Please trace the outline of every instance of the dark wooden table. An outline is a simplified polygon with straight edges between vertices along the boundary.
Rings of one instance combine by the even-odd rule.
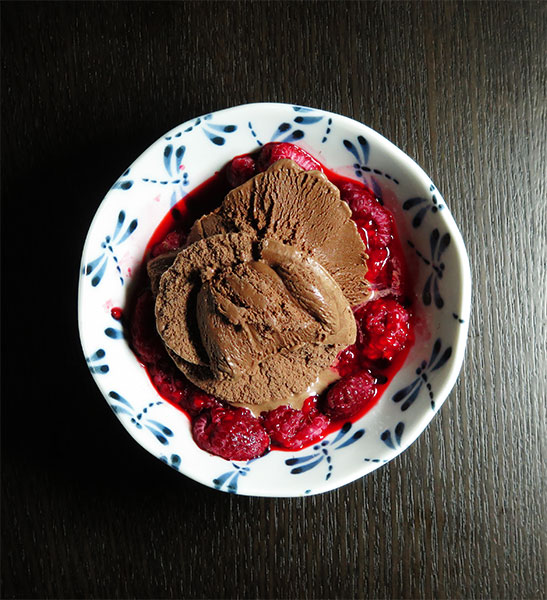
[[[223,2],[139,3],[2,3],[2,273],[3,277],[2,568],[3,598],[545,598],[545,546],[546,232],[546,3]],[[237,104],[271,100],[315,106],[354,117],[382,133],[418,161],[438,185],[459,224],[469,251],[474,283],[472,323],[465,365],[455,388],[435,421],[408,451],[368,477],[328,494],[302,499],[263,499],[232,496],[202,487],[157,462],[125,434],[92,381],[79,347],[76,316],[76,283],[83,240],[96,208],[113,181],[150,143],[172,127],[196,115]]]

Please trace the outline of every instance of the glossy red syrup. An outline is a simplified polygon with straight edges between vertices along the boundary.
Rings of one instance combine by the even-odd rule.
[[[312,445],[347,422],[358,420],[376,404],[394,376],[404,363],[413,342],[413,317],[410,308],[410,288],[401,245],[392,215],[363,183],[344,177],[326,168],[298,147],[288,144],[271,144],[259,153],[239,157],[179,201],[166,215],[149,240],[143,260],[143,272],[139,274],[134,306],[129,309],[133,349],[146,369],[153,385],[161,396],[193,420],[194,437],[200,447],[228,459],[247,455],[223,439],[216,449],[209,443],[223,432],[223,420],[218,419],[218,427],[205,439],[199,426],[198,415],[221,415],[228,406],[197,388],[184,377],[167,355],[155,327],[152,296],[148,289],[144,266],[150,258],[184,245],[188,231],[196,219],[218,207],[228,191],[243,179],[253,176],[253,164],[275,156],[275,160],[286,157],[304,161],[303,167],[322,169],[329,180],[342,190],[342,197],[348,201],[369,255],[367,276],[373,290],[372,300],[354,311],[358,327],[358,338],[356,343],[342,351],[333,367],[342,376],[338,383],[363,380],[374,387],[373,392],[364,389],[363,400],[351,415],[336,416],[329,408],[328,390],[318,398],[309,398],[302,411],[282,410],[278,415],[264,414],[260,421],[264,427],[277,427],[270,431],[271,449],[289,451]],[[245,417],[234,425],[240,437],[245,428]],[[111,316],[116,319],[121,319],[121,309],[113,308]],[[366,204],[373,209],[364,215],[357,210]],[[395,307],[393,316],[387,309],[382,312],[383,304],[387,307]],[[237,172],[230,172],[230,164],[237,165]],[[377,305],[376,313],[371,315],[373,304]],[[208,428],[215,425],[210,418]],[[404,328],[404,332],[396,330],[399,326]],[[355,393],[353,387],[347,394]]]

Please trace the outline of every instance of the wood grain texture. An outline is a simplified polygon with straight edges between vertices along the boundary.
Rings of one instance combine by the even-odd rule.
[[[545,598],[545,414],[547,315],[546,117],[546,3],[517,2],[338,2],[2,3],[2,259],[4,320],[2,451],[2,598]],[[462,232],[470,257],[474,286],[469,345],[461,377],[439,415],[410,450],[366,478],[325,495],[303,499],[262,499],[231,496],[204,488],[159,464],[123,432],[90,378],[78,344],[76,319],[76,281],[83,239],[98,204],[116,177],[163,132],[198,114],[251,101],[283,101],[319,107],[356,118],[384,134],[418,162],[441,190]]]

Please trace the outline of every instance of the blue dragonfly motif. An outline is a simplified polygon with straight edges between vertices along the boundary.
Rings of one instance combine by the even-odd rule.
[[[173,207],[185,194],[184,188],[189,185],[190,181],[188,172],[184,171],[184,166],[182,163],[186,150],[186,146],[167,143],[163,150],[163,163],[167,178],[156,178],[142,177],[143,183],[159,184],[164,186],[169,185],[175,186],[172,192],[170,200],[170,207]],[[173,136],[166,136],[166,140],[171,140]],[[174,137],[180,136],[180,133]],[[181,169],[184,172],[180,173]]]
[[[112,339],[123,339],[125,336],[123,329],[116,327],[107,327],[104,332],[106,336]]]
[[[340,450],[358,441],[365,433],[364,429],[357,430],[352,435],[347,437],[353,425],[348,421],[342,427],[336,436],[332,441],[325,440],[313,446],[313,453],[300,457],[292,458],[285,461],[286,465],[293,467],[290,472],[292,474],[302,474],[316,467],[324,461],[327,466],[326,481],[331,477],[333,469],[331,452]]]
[[[126,191],[131,188],[133,184],[133,180],[127,178],[130,172],[130,168],[128,168],[122,175],[113,185],[111,189],[119,189],[123,191]]]
[[[432,266],[432,271],[425,283],[422,293],[422,299],[425,306],[430,306],[433,298],[436,308],[441,309],[444,305],[444,300],[440,294],[439,283],[443,276],[445,269],[445,263],[440,259],[451,243],[451,235],[447,232],[442,235],[436,227],[430,234],[430,258],[427,257],[417,249],[413,242],[408,241],[409,246],[413,248],[420,259],[428,266]]]
[[[99,284],[103,277],[107,267],[110,257],[114,263],[122,285],[124,285],[124,280],[118,260],[113,250],[128,239],[138,226],[138,220],[134,219],[126,226],[125,222],[126,218],[125,210],[121,210],[118,216],[114,231],[112,235],[107,235],[101,244],[102,252],[98,257],[87,264],[84,268],[84,272],[86,276],[92,276],[91,285],[95,287]]]
[[[248,122],[248,127],[252,136],[254,137],[258,146],[263,146],[263,142],[259,139],[258,135],[253,126],[251,121]]]
[[[313,109],[297,106],[292,106],[293,110],[298,114],[291,121],[282,122],[274,132],[270,141],[283,142],[292,142],[297,141],[305,137],[305,131],[299,127],[306,127],[318,123],[324,119],[324,115],[314,114]],[[329,132],[330,134],[330,126],[328,126]]]
[[[380,439],[391,449],[395,450],[401,447],[401,439],[406,425],[402,422],[398,422],[394,429],[394,435],[392,436],[391,430],[387,429],[380,434]]]
[[[180,145],[174,150],[173,144],[168,144],[164,147],[163,156],[163,161],[166,172],[169,176],[178,175],[186,149],[185,145]],[[178,183],[179,180],[176,180],[172,183]]]
[[[392,396],[392,400],[397,403],[402,402],[401,411],[406,411],[414,402],[418,396],[423,386],[425,386],[428,392],[432,409],[435,409],[434,394],[429,378],[431,373],[443,367],[448,361],[452,354],[452,346],[447,347],[441,354],[442,342],[438,337],[434,343],[429,361],[423,360],[420,365],[416,370],[416,378],[408,385],[397,392]]]
[[[327,141],[328,137],[328,136],[331,132],[332,128],[332,118],[329,117],[327,120],[327,125],[325,131],[325,132],[322,138],[321,143],[325,143]]]
[[[227,492],[236,494],[238,489],[238,478],[247,476],[250,471],[249,465],[259,458],[255,458],[250,460],[243,464],[239,464],[236,462],[231,462],[233,469],[222,474],[213,480],[214,489],[227,491]]]
[[[155,420],[150,419],[148,415],[150,408],[163,404],[162,401],[151,402],[140,412],[135,411],[130,402],[115,391],[110,391],[108,395],[112,400],[110,404],[113,411],[117,414],[125,414],[130,416],[130,421],[134,424],[137,429],[145,429],[151,432],[162,445],[169,445],[169,438],[173,437],[173,432],[169,428]]]
[[[182,164],[182,160],[186,151],[186,147],[179,144],[173,155],[173,144],[169,143],[164,148],[163,156],[165,168],[170,177],[173,171],[177,174]],[[169,142],[175,141],[182,136],[182,132],[175,133],[177,134],[165,136],[165,140]],[[175,163],[171,162],[174,158]]]
[[[380,463],[385,463],[389,461],[387,459],[373,458],[367,458],[369,457],[365,458],[364,459],[365,462]]]
[[[435,187],[432,183],[430,186],[431,197],[430,199],[422,197],[413,197],[405,201],[402,205],[403,210],[408,211],[416,209],[416,212],[413,217],[412,222],[412,226],[417,229],[422,223],[426,215],[430,210],[433,214],[441,210],[445,207],[438,199],[435,193]]]
[[[357,138],[355,143],[350,140],[346,139],[343,140],[343,144],[347,151],[349,151],[357,161],[353,166],[355,170],[355,175],[358,177],[363,177],[363,172],[370,172],[371,168],[367,166],[369,160],[370,148],[369,144],[365,137],[360,134]]]
[[[237,129],[237,125],[231,124],[217,124],[210,122],[213,116],[212,114],[208,114],[196,119],[194,123],[185,129],[184,134],[195,129],[200,128],[211,142],[217,146],[221,146],[225,144],[226,140],[225,134],[229,134],[235,132]]]
[[[181,457],[177,454],[171,454],[170,458],[162,454],[159,458],[160,460],[175,470],[179,471],[180,469],[181,461]]]
[[[109,366],[105,363],[102,362],[106,355],[105,349],[99,348],[98,350],[88,357],[86,358],[86,362],[91,373],[96,374],[105,374],[109,372]]]
[[[352,164],[356,177],[365,179],[365,174],[371,175],[371,184],[376,195],[381,204],[383,204],[381,190],[373,175],[377,175],[382,176],[398,185],[399,181],[391,175],[376,168],[368,166],[370,154],[370,145],[364,136],[360,135],[353,141],[344,138],[343,143],[345,149],[358,161]]]

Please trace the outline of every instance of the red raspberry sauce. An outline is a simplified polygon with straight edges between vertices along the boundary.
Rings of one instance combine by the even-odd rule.
[[[369,411],[378,401],[394,376],[403,365],[414,340],[413,333],[413,315],[409,308],[412,290],[407,277],[404,258],[393,215],[383,206],[381,210],[392,220],[391,240],[386,248],[369,248],[368,267],[374,281],[372,287],[381,290],[374,293],[374,301],[382,297],[381,289],[389,286],[391,293],[384,292],[387,306],[391,306],[396,300],[402,311],[408,311],[407,341],[403,348],[392,353],[386,350],[387,359],[370,360],[360,345],[366,334],[359,330],[361,309],[355,311],[358,325],[358,338],[355,344],[342,351],[333,367],[343,376],[337,383],[338,388],[346,379],[349,386],[361,372],[369,372],[376,381],[376,394],[364,404],[362,408],[350,417],[331,419],[327,427],[323,427],[319,439],[310,434],[309,442],[300,447],[311,445],[328,434],[338,430],[344,423],[356,421]],[[197,218],[212,211],[220,205],[224,197],[232,188],[225,173],[233,180],[229,163],[228,168],[218,172],[179,201],[167,214],[156,229],[145,250],[141,272],[137,274],[136,293],[128,312],[132,319],[138,314],[138,319],[144,319],[140,311],[134,312],[135,300],[148,286],[145,266],[148,259],[160,253],[175,240],[183,242],[191,226]],[[155,362],[141,360],[155,388],[164,399],[183,412],[192,420],[197,418],[192,399],[201,393],[178,370],[166,355]],[[374,193],[359,182],[342,176],[320,165],[329,180],[340,189],[362,187],[368,196]],[[137,331],[153,331],[157,339],[144,340],[157,350],[160,340],[155,331],[154,317],[151,310],[148,323],[134,323],[130,326]],[[314,403],[322,413],[336,414],[327,404],[326,392]],[[291,451],[275,444],[274,435],[272,449]],[[113,309],[112,317],[120,318],[122,314]],[[133,343],[135,352],[139,358],[138,344]],[[359,224],[360,217],[355,213],[355,220]],[[361,235],[367,244],[367,233]],[[210,397],[212,402],[216,404],[216,399]],[[258,152],[252,158],[257,159]],[[205,410],[209,410],[204,402]]]

